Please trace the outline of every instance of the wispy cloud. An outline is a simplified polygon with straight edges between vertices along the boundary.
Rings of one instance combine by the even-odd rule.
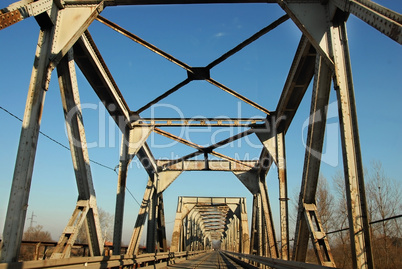
[[[214,36],[217,38],[218,38],[222,37],[226,35],[226,33],[222,32],[218,32],[220,33],[216,33]]]

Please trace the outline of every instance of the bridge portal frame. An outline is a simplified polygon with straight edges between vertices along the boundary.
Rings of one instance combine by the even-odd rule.
[[[203,250],[211,247],[211,245],[205,245],[206,242],[212,243],[214,239],[223,242],[220,248],[243,253],[249,253],[249,242],[248,221],[246,207],[246,202],[245,198],[233,197],[185,197],[179,196],[178,201],[175,222],[172,238],[171,251],[175,252],[186,251],[192,251]],[[188,240],[188,230],[197,230],[195,241],[201,243],[202,248],[197,247],[194,249],[192,242]],[[220,233],[219,237],[215,236]]]

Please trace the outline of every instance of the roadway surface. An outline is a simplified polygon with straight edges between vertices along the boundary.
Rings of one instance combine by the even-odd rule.
[[[210,269],[214,268],[225,269],[231,269],[246,268],[237,264],[232,260],[227,257],[218,251],[213,251],[206,253],[202,254],[195,257],[179,263],[170,265],[169,264],[168,268],[184,268]]]

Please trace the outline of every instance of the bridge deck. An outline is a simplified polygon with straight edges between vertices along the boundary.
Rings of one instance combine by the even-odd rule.
[[[225,269],[231,269],[244,268],[225,256],[221,253],[217,251],[213,251],[211,252],[205,253],[185,261],[168,266],[168,268],[187,268],[210,269],[214,268]]]

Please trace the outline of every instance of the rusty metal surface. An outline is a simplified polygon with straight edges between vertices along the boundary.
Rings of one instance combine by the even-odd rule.
[[[249,171],[250,168],[257,167],[258,161],[245,161],[233,162],[222,160],[208,160],[208,166],[205,165],[205,161],[187,160],[189,161],[184,161],[170,166],[165,170],[170,171],[201,171],[205,170],[216,171]],[[158,167],[164,167],[166,163],[171,162],[168,160],[156,160]]]
[[[141,118],[132,123],[133,127],[147,126],[162,127],[252,127],[256,126],[257,127],[261,126],[266,123],[266,118],[249,118],[251,119],[243,118]]]
[[[0,12],[0,30],[4,29],[5,28],[22,20],[23,20],[23,16],[21,14],[20,10],[17,10],[13,11],[1,14]]]

